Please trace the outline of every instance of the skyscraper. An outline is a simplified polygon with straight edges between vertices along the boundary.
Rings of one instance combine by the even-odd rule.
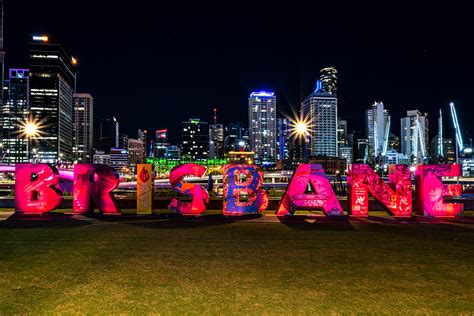
[[[321,90],[330,94],[330,95],[337,96],[337,70],[333,67],[327,67],[320,70],[320,79],[322,83],[322,85]]]
[[[9,78],[5,85],[4,94],[4,102],[2,108],[0,125],[1,123],[2,140],[1,138],[2,152],[2,161],[9,163],[16,163],[27,162],[27,138],[24,134],[23,128],[28,120],[29,109],[28,104],[29,76],[29,71],[26,69],[10,69],[9,74]]]
[[[338,147],[346,146],[348,144],[347,133],[347,120],[342,120],[339,118],[338,117],[337,124],[337,139]]]
[[[223,158],[224,156],[224,128],[223,124],[219,124],[215,123],[215,124],[209,126],[209,158],[212,159],[219,158]]]
[[[366,110],[365,123],[366,121],[366,136],[369,141],[369,156],[373,158],[384,154],[388,147],[390,123],[390,117],[382,102],[375,102],[370,108]]]
[[[0,0],[0,72],[1,70],[0,79],[0,89],[1,93],[0,94],[0,105],[3,105],[3,97],[4,77],[4,51],[3,44],[4,46],[3,39],[3,19],[4,1]],[[0,137],[2,137],[1,133]]]
[[[156,131],[156,135],[154,145],[154,158],[162,159],[166,157],[166,148],[170,145],[168,141],[168,130],[166,129],[161,129]]]
[[[276,127],[276,96],[274,92],[259,91],[261,92],[252,92],[248,100],[249,112],[249,131],[251,150],[255,152],[255,159],[257,164],[266,165],[272,165],[276,163],[276,146],[277,142]]]
[[[410,158],[413,163],[421,163],[425,161],[429,154],[429,134],[427,113],[422,114],[419,110],[407,111],[407,117],[401,118],[401,150],[403,154]]]
[[[119,148],[119,123],[115,117],[110,118],[102,119],[100,123],[99,130],[99,146],[101,150],[105,152],[105,154],[109,154],[112,147]]]
[[[325,156],[338,157],[337,135],[337,97],[329,92],[323,91],[321,81],[317,81],[316,88],[302,103],[301,111],[304,118],[308,118],[310,125],[310,154],[313,156]]]
[[[129,138],[128,141],[127,148],[128,156],[128,160],[129,166],[133,169],[131,170],[135,170],[137,164],[142,163],[144,163],[145,159],[144,154],[144,144],[141,140]]]
[[[73,147],[74,161],[83,162],[91,162],[92,158],[93,143],[93,99],[91,95],[87,93],[75,93],[73,96],[74,109],[73,116],[73,124],[74,130],[73,139],[74,143]]]
[[[144,151],[143,155],[146,159],[147,155],[148,157],[147,152],[148,143],[147,136],[147,130],[138,129],[138,140],[142,141],[144,149]]]
[[[60,44],[52,43],[47,36],[34,36],[29,48],[30,88],[29,102],[31,119],[38,124],[38,135],[30,137],[30,151],[35,148],[38,162],[55,163],[59,161],[71,161],[73,157],[72,153],[73,141],[73,94],[75,87],[75,72],[73,64],[73,59]]]
[[[250,149],[248,131],[242,122],[232,122],[225,127],[225,137],[224,141],[225,153],[227,153],[230,151],[249,151]]]
[[[181,143],[181,154],[182,156],[192,160],[205,160],[208,158],[209,144],[209,127],[207,122],[204,122],[199,119],[191,119],[185,122],[182,122]]]

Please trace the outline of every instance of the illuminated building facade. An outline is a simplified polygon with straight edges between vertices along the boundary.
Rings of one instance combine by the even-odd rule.
[[[216,124],[218,123],[209,126],[209,159],[223,158],[224,154],[224,128],[223,124]]]
[[[73,149],[74,161],[81,162],[89,162],[92,160],[93,140],[93,99],[91,95],[87,93],[75,93],[73,96],[74,111],[73,118],[73,123],[74,129],[73,140],[74,144]]]
[[[128,163],[131,168],[136,168],[136,165],[145,162],[144,149],[144,145],[142,141],[138,139],[129,138],[127,141]]]
[[[232,122],[225,127],[225,137],[224,142],[225,152],[234,151],[250,151],[250,143],[247,129],[242,122]]]
[[[75,89],[76,76],[72,58],[60,44],[52,43],[47,36],[34,36],[29,48],[30,90],[29,96],[30,110],[29,116],[38,124],[39,134],[29,138],[30,151],[35,149],[38,162],[47,163],[56,163],[60,161],[72,161],[73,155],[73,93]]]
[[[343,120],[339,118],[338,117],[337,126],[337,138],[338,146],[342,146],[347,145],[348,140],[347,139],[347,120]]]
[[[3,11],[4,1],[0,0],[0,72],[1,70],[0,77],[0,105],[4,104],[3,98],[4,78],[4,60],[3,39]]]
[[[9,78],[4,87],[4,102],[2,108],[0,121],[2,137],[1,141],[2,157],[2,161],[8,163],[16,163],[27,162],[28,157],[27,150],[27,139],[22,130],[23,124],[28,120],[29,110],[28,104],[29,78],[29,71],[26,69],[10,69],[9,74]]]
[[[111,166],[111,158],[110,154],[105,154],[105,152],[103,151],[96,151],[94,155],[93,156],[93,163],[96,164],[100,164],[104,165]]]
[[[431,142],[430,151],[431,163],[439,164],[444,163],[455,163],[456,161],[455,145],[453,139],[449,138],[443,137],[442,145],[442,155],[439,155],[438,148],[439,150],[439,135],[436,135]]]
[[[236,152],[232,151],[226,154],[226,159],[228,164],[242,164],[253,165],[254,163],[254,157],[255,153],[253,152],[236,151]]]
[[[112,147],[110,150],[110,166],[114,168],[117,172],[121,173],[125,173],[125,171],[128,167],[128,153],[126,149],[122,148],[118,148]]]
[[[365,120],[366,136],[369,142],[369,158],[377,157],[384,154],[388,147],[388,143],[390,123],[390,118],[388,112],[384,107],[383,102],[375,102],[370,108],[365,111]]]
[[[112,147],[119,148],[119,129],[120,131],[119,123],[115,117],[103,119],[100,121],[99,132],[99,148],[107,154],[109,154]]]
[[[304,117],[309,118],[310,128],[310,155],[314,157],[319,156],[338,157],[337,118],[337,97],[336,97],[328,92],[322,90],[321,80],[316,83],[316,90],[310,94],[302,103],[301,111]]]
[[[155,137],[154,148],[154,158],[159,158],[157,159],[165,158],[166,152],[166,148],[170,145],[168,142],[168,130],[166,129],[161,129],[156,131]]]
[[[262,91],[251,93],[248,100],[249,118],[249,126],[250,146],[252,151],[255,152],[255,160],[257,164],[264,165],[275,165],[277,156],[276,149],[277,140],[276,117],[276,96],[274,92],[269,92]]]
[[[166,147],[165,158],[167,159],[174,160],[178,160],[181,158],[180,151],[180,147],[171,145]]]
[[[412,163],[421,163],[426,162],[426,160],[429,155],[429,134],[427,113],[422,114],[419,110],[412,110],[407,112],[407,117],[401,118],[401,150],[403,154],[410,158]]]
[[[204,122],[199,119],[191,119],[185,122],[182,122],[181,137],[181,154],[183,157],[187,157],[192,160],[204,160],[208,159],[209,145],[209,127],[207,122]]]
[[[337,96],[337,70],[333,67],[327,67],[320,70],[320,78],[322,85],[321,89],[323,93],[324,92],[334,96]]]

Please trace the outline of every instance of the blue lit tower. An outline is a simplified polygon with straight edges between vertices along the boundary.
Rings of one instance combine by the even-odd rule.
[[[277,140],[276,121],[276,96],[274,92],[259,91],[251,93],[248,100],[249,112],[249,126],[251,150],[255,152],[255,163],[263,165],[275,165],[277,156],[276,151]]]

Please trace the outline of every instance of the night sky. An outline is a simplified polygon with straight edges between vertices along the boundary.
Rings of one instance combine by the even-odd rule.
[[[132,1],[128,6],[108,1],[40,1],[5,0],[5,33],[6,67],[27,67],[27,44],[33,34],[47,34],[63,43],[67,50],[79,59],[78,92],[89,92],[94,96],[95,120],[113,115],[119,120],[123,132],[134,138],[139,127],[151,131],[162,128],[169,128],[171,141],[179,141],[179,123],[187,118],[196,117],[212,122],[212,107],[219,108],[219,121],[225,124],[237,120],[247,123],[247,99],[250,92],[267,89],[277,92],[277,105],[280,115],[291,113],[314,88],[321,67],[334,65],[338,71],[338,109],[340,118],[349,119],[349,129],[363,130],[364,110],[376,100],[382,100],[392,115],[392,131],[399,133],[400,119],[408,110],[417,108],[430,114],[430,139],[436,135],[437,111],[442,106],[445,116],[445,135],[452,133],[448,104],[451,100],[456,103],[466,143],[472,137],[474,56],[473,51],[473,26],[468,9],[447,5],[441,7],[385,2],[378,7],[347,7],[341,3],[332,8],[320,6],[287,5],[281,7],[246,5],[242,2],[222,2],[220,7],[189,7],[183,3],[177,8],[154,7],[160,2]]]

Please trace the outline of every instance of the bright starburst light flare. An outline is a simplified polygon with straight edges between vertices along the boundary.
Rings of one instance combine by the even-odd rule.
[[[307,136],[311,131],[311,126],[309,118],[299,117],[301,118],[295,118],[291,119],[291,126],[290,133],[291,131],[291,136],[296,138],[303,137]]]
[[[40,135],[42,126],[41,124],[35,121],[30,120],[22,123],[21,131],[24,136],[29,137],[36,137]]]

